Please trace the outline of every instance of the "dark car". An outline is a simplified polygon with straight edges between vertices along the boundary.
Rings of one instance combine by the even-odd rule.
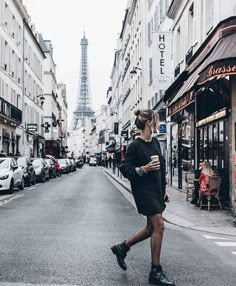
[[[49,172],[49,168],[47,164],[44,159],[40,158],[34,158],[36,159],[32,159],[32,163],[35,171],[36,176],[36,180],[44,183],[45,181],[50,179]]]
[[[68,174],[70,170],[70,167],[68,163],[67,159],[58,159],[58,162],[60,166],[62,174],[63,173],[64,173]]]
[[[47,164],[49,168],[49,173],[50,179],[55,178],[57,177],[56,170],[54,163],[51,159],[46,158],[45,161]]]
[[[17,160],[17,162],[18,166],[22,168],[23,170],[24,177],[24,181],[26,185],[30,186],[31,184],[34,185],[36,184],[36,176],[34,168],[30,159],[31,158],[25,157],[19,157]]]
[[[76,160],[76,167],[80,169],[83,167],[83,160],[79,158],[79,159]]]

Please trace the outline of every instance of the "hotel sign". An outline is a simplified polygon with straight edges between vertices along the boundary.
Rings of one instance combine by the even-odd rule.
[[[199,127],[203,125],[205,125],[212,122],[222,118],[226,116],[227,114],[226,109],[224,109],[211,115],[201,120],[196,123],[196,126]]]
[[[154,47],[153,56],[153,88],[156,89],[161,90],[165,90],[170,86],[171,82],[172,58],[171,60],[172,52],[172,32],[156,32],[154,33],[153,34],[153,49]]]

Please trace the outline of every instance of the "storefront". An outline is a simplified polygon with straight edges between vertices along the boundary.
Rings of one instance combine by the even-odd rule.
[[[230,132],[229,128],[230,124],[231,96],[230,85],[230,77],[226,77],[213,82],[207,87],[201,88],[196,95],[196,104],[197,114],[196,118],[197,142],[197,162],[207,160],[215,171],[222,177],[221,190],[221,194],[222,204],[226,207],[230,207],[230,198],[229,191],[230,187],[229,182],[230,179],[229,174],[229,166],[230,168],[229,156],[230,152],[229,147],[229,142]],[[205,103],[210,102],[210,105]]]
[[[171,185],[184,190],[185,172],[197,170],[200,161],[207,160],[215,171],[220,175],[222,179],[220,196],[224,207],[235,211],[235,183],[233,180],[233,175],[235,171],[234,163],[232,159],[236,153],[236,54],[236,17],[232,17],[219,23],[203,44],[191,59],[187,68],[188,78],[182,85],[179,91],[169,103],[168,110],[171,123],[170,131],[171,135],[170,141],[171,153],[170,159],[171,179]]]

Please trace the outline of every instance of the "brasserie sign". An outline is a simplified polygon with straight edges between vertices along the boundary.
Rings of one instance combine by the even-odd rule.
[[[211,64],[209,67],[200,73],[200,76],[197,84],[200,85],[205,83],[205,82],[215,78],[216,77],[229,75],[236,74],[236,60],[231,60],[233,59],[229,60],[222,60],[222,61]]]

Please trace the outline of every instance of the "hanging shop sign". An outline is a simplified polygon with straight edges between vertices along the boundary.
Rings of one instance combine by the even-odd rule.
[[[224,109],[211,115],[201,120],[196,123],[196,126],[199,127],[203,125],[205,125],[217,120],[222,119],[220,118],[226,117],[227,113],[226,109]]]
[[[170,86],[171,82],[172,58],[171,60],[172,50],[172,32],[155,32],[157,33],[153,33],[153,49],[154,47],[153,56],[153,88],[156,89],[161,90],[165,90]]]
[[[27,131],[35,133],[36,131],[37,133],[37,124],[27,124]]]

